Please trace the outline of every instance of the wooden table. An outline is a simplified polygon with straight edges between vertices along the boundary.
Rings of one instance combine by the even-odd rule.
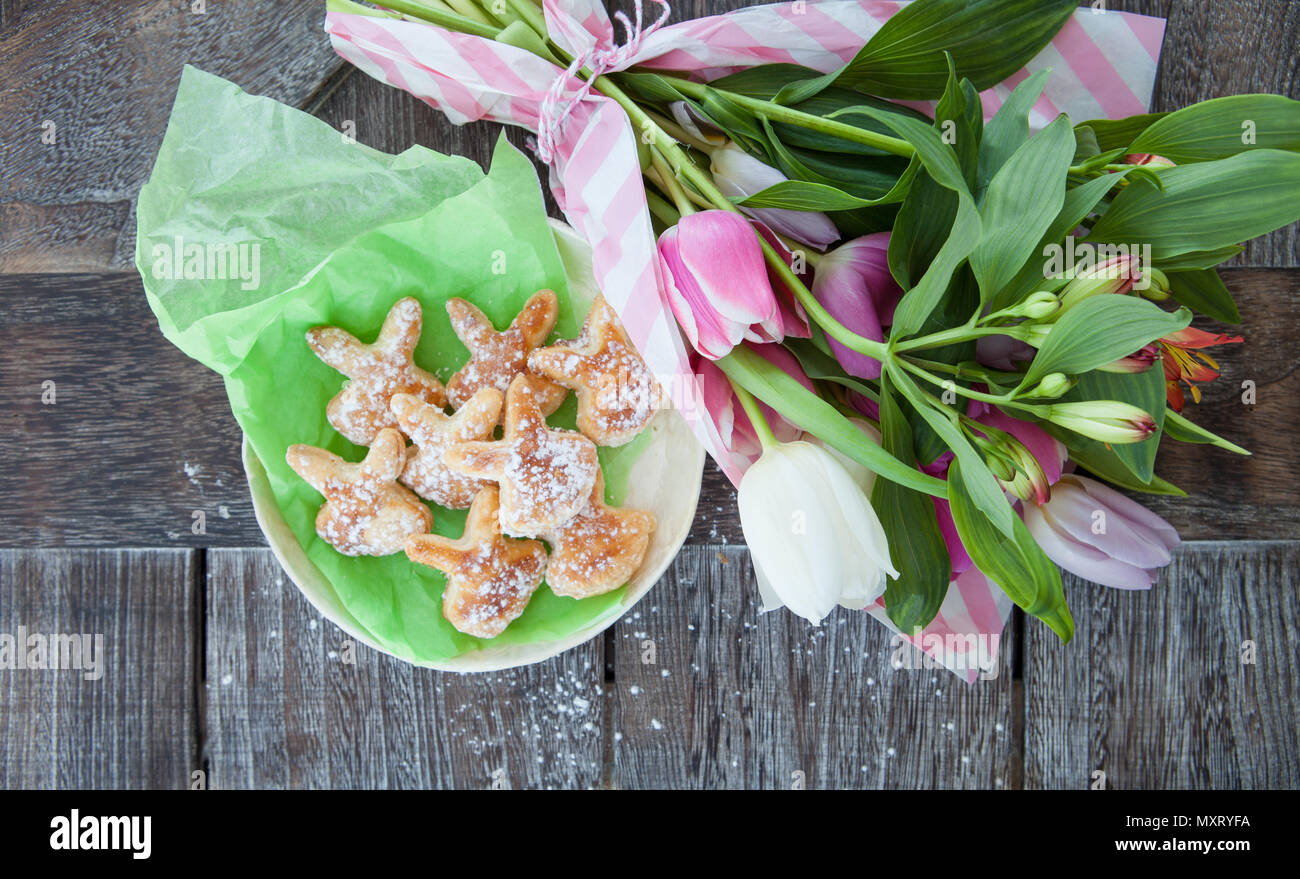
[[[594,641],[540,666],[468,677],[416,669],[346,641],[305,602],[263,546],[238,460],[239,436],[218,378],[162,340],[132,268],[135,196],[153,161],[184,61],[354,129],[360,141],[395,153],[413,142],[486,160],[495,126],[455,127],[416,100],[341,65],[322,33],[319,1],[208,3],[200,15],[187,3],[0,0],[0,310],[0,438],[17,456],[0,475],[0,631],[103,633],[107,670],[97,682],[71,671],[0,671],[0,787],[410,787],[980,787],[984,788],[1295,787],[1300,780],[1297,566],[1300,562],[1297,420],[1300,415],[1300,276],[1295,226],[1251,244],[1224,274],[1242,308],[1246,343],[1223,352],[1223,377],[1209,387],[1195,418],[1255,452],[1252,458],[1166,443],[1160,472],[1193,493],[1186,501],[1152,503],[1188,540],[1150,593],[1125,593],[1069,581],[1078,634],[1066,647],[1019,612],[1007,628],[997,677],[969,687],[944,670],[893,668],[887,630],[859,613],[840,612],[816,629],[784,613],[761,616],[728,482],[710,465],[693,534],[668,575],[630,615]],[[1165,110],[1219,95],[1265,90],[1300,98],[1295,66],[1300,2],[1136,0],[1107,5],[1169,17],[1154,105]],[[676,3],[678,18],[743,6],[741,2]],[[1255,382],[1257,403],[1242,403],[1242,382]],[[194,510],[204,511],[206,534],[193,534]]]

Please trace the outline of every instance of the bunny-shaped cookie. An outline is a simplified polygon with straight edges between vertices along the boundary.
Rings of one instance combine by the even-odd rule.
[[[414,297],[404,297],[392,306],[375,341],[367,345],[339,327],[316,327],[307,332],[308,344],[320,359],[350,379],[326,407],[327,420],[338,432],[357,445],[370,445],[380,430],[397,427],[396,418],[390,409],[390,400],[395,393],[411,394],[424,402],[440,407],[447,404],[446,389],[436,377],[414,364],[412,357],[422,330],[421,304]]]
[[[382,556],[402,551],[408,536],[430,532],[433,519],[431,511],[413,492],[396,482],[406,463],[406,441],[396,429],[380,430],[362,463],[351,463],[323,449],[303,444],[291,445],[285,454],[288,464],[326,499],[315,521],[318,535],[346,556]]]

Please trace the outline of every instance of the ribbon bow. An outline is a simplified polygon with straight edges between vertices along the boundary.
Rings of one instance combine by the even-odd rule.
[[[635,0],[635,25],[623,11],[616,12],[614,17],[623,27],[626,39],[623,44],[607,48],[597,45],[575,57],[566,70],[555,79],[540,105],[537,137],[531,145],[539,158],[548,165],[552,160],[563,125],[575,106],[588,96],[596,79],[606,73],[625,69],[633,63],[641,49],[643,41],[665,23],[671,11],[667,0],[651,0],[663,9],[658,19],[647,27],[643,28],[642,0]],[[577,75],[585,68],[591,72],[585,80]],[[570,90],[570,82],[576,82],[576,86]]]

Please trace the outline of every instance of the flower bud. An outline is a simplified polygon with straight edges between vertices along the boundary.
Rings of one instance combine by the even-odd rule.
[[[749,222],[735,212],[712,210],[687,215],[661,235],[658,246],[669,305],[692,346],[703,356],[715,360],[727,355],[740,340],[773,341],[782,338],[782,324],[776,297],[769,282],[761,246]]]
[[[1169,159],[1159,155],[1144,153],[1128,154],[1123,157],[1122,164],[1145,166],[1153,169],[1175,167],[1176,163]]]
[[[787,177],[779,170],[750,155],[734,143],[729,143],[712,151],[711,170],[718,189],[730,200],[738,202],[771,186],[788,181]],[[740,209],[750,216],[764,223],[778,234],[821,250],[841,237],[838,229],[826,214],[821,212],[771,208],[747,208],[742,205]]]
[[[1020,315],[1033,320],[1040,320],[1056,313],[1061,307],[1061,302],[1057,296],[1049,291],[1040,290],[1033,293],[1022,302],[1014,311]]]
[[[1116,444],[1134,443],[1143,441],[1157,431],[1157,427],[1151,415],[1137,406],[1119,401],[1105,400],[1051,404],[1046,418],[1052,423],[1101,442]]]
[[[1133,256],[1125,254],[1112,257],[1089,269],[1079,273],[1062,290],[1060,296],[1061,306],[1056,318],[1082,301],[1093,296],[1105,294],[1125,294],[1131,290],[1135,282],[1141,278],[1137,259]]]
[[[1053,398],[1058,397],[1067,392],[1073,384],[1067,376],[1059,372],[1049,374],[1042,379],[1036,387],[1020,395],[1023,398]]]
[[[1144,289],[1138,289],[1135,284],[1135,289],[1145,298],[1152,301],[1165,301],[1171,297],[1171,289],[1168,277],[1163,271],[1154,267],[1148,267],[1144,273],[1149,282]]]

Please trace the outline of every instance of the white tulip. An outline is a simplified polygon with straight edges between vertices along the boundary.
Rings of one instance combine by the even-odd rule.
[[[819,438],[810,436],[809,441],[831,453],[847,470],[868,498],[873,490],[876,474],[861,463],[827,444]],[[859,418],[848,418],[849,423],[861,432],[876,445],[880,445],[882,440],[879,430],[866,420]]]
[[[886,535],[868,499],[851,474],[830,451],[803,441],[769,446],[743,476],[737,498],[744,535],[750,550],[765,611],[784,606],[817,625],[838,605],[861,610],[885,592],[885,576],[899,577],[890,559]]]

